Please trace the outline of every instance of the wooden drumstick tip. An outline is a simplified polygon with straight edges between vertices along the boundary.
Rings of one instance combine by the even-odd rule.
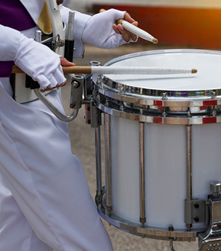
[[[197,69],[192,69],[191,73],[197,73]]]
[[[158,42],[158,39],[154,38],[153,38],[152,42],[155,44],[159,43]]]

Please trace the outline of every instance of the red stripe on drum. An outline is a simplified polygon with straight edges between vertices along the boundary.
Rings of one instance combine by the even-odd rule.
[[[206,110],[207,108],[207,106],[200,106],[200,110]]]
[[[158,109],[158,110],[162,110],[160,111],[164,110],[164,107],[163,106],[159,106]]]
[[[135,121],[140,121],[140,116],[138,115],[135,116]]]
[[[212,106],[217,105],[217,100],[210,100],[206,101],[203,101],[203,106]]]
[[[202,120],[203,124],[217,123],[217,118],[215,117],[206,117],[208,118],[203,118]]]
[[[161,101],[154,100],[154,106],[163,106],[163,102]]]
[[[162,117],[154,117],[153,119],[153,123],[157,123],[162,124]]]

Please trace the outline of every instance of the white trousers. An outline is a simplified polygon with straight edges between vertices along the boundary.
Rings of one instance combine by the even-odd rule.
[[[57,119],[40,101],[36,101],[25,104],[19,104],[12,99],[6,92],[2,86],[0,86],[0,196],[0,251],[50,251],[54,249],[58,251],[108,251],[113,249],[109,238],[96,210],[93,200],[90,195],[83,168],[78,158],[72,154],[70,142],[68,133],[67,124]],[[48,96],[51,102],[55,104],[59,110],[63,110],[58,92],[53,90]]]

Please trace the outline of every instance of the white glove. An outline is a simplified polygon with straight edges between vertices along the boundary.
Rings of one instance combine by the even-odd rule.
[[[83,43],[86,43],[100,48],[111,49],[118,47],[126,43],[123,38],[121,34],[117,34],[113,29],[113,25],[118,19],[122,19],[125,13],[126,12],[113,9],[111,9],[104,12],[93,15],[88,21],[86,25],[82,35],[82,39]],[[133,43],[133,40],[128,41]]]
[[[26,73],[39,83],[41,91],[42,90],[55,88],[57,86],[62,86],[66,81],[66,80],[63,74],[62,69],[60,62],[60,56],[52,51],[46,46],[34,41],[33,39],[30,39],[21,34],[20,43],[17,50],[15,57],[14,63]]]

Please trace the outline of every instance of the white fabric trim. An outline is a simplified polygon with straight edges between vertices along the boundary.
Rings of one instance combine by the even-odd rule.
[[[44,5],[44,0],[31,1],[29,0],[20,0],[20,1],[24,6],[29,13],[36,24],[37,24],[38,19],[40,15]]]
[[[19,44],[21,35],[20,32],[5,26],[1,25],[0,26],[0,35],[1,33],[0,40],[0,60],[3,61],[14,61],[15,57]]]

